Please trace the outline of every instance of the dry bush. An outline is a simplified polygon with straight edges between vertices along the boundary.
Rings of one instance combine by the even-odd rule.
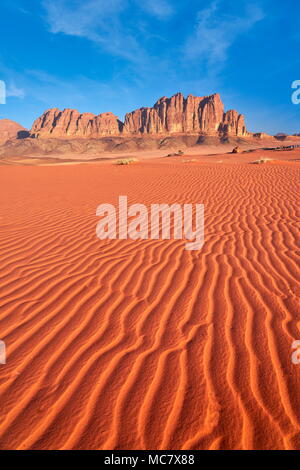
[[[117,160],[116,164],[119,165],[127,165],[138,161],[138,159],[134,158],[129,158],[127,159],[121,159]]]
[[[268,161],[272,161],[272,159],[268,158],[265,158],[251,162],[251,164],[264,164],[268,162]]]

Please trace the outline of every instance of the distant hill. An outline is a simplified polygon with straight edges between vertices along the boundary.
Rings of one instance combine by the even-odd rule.
[[[10,139],[21,138],[21,139],[29,136],[29,131],[19,124],[11,120],[7,119],[0,119],[0,141],[1,143],[5,142]]]

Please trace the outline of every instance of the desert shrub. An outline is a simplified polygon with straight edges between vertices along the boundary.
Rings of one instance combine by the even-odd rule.
[[[263,164],[268,162],[269,161],[273,161],[269,158],[265,158],[251,162],[253,164]]]

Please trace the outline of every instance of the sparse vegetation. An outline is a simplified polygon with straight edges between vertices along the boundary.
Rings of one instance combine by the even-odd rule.
[[[168,154],[167,157],[180,156],[184,155],[184,152],[181,150],[176,151],[178,152]]]
[[[265,158],[251,162],[253,164],[264,164],[268,162],[268,161],[272,161],[272,159],[268,158]]]
[[[134,158],[131,158],[127,159],[121,159],[117,160],[116,164],[119,165],[128,165],[130,164],[138,161],[138,159]]]

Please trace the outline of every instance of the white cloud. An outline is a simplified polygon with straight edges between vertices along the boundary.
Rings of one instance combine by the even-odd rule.
[[[43,4],[47,14],[47,20],[51,33],[61,33],[73,36],[83,37],[94,42],[109,52],[133,61],[138,61],[142,53],[140,46],[131,32],[120,19],[120,15],[127,5],[127,0],[87,0],[83,1],[69,0],[44,0]]]
[[[143,48],[142,43],[138,38],[139,34],[139,23],[122,18],[122,13],[131,6],[137,11],[142,11],[161,20],[166,19],[173,14],[173,10],[167,0],[87,0],[83,1],[75,0],[43,0],[43,5],[47,15],[46,19],[50,30],[53,34],[63,33],[63,34],[85,38],[95,43],[104,50],[116,56],[124,58],[134,63],[142,64],[147,61],[147,51]],[[143,31],[144,36],[147,33]]]
[[[264,18],[264,14],[261,8],[253,4],[246,4],[244,14],[241,14],[243,2],[239,2],[237,8],[238,14],[225,14],[228,5],[221,0],[215,0],[206,8],[198,12],[196,28],[194,34],[189,37],[185,47],[185,57],[188,59],[198,59],[206,60],[209,65],[218,66],[226,61],[229,49],[240,35],[250,30],[256,23]]]
[[[5,85],[5,95],[8,99],[8,97],[12,97],[21,99],[25,98],[26,94],[25,90],[26,88],[23,79],[22,75],[15,73],[15,71],[4,65],[0,59],[0,81],[3,81]],[[20,84],[24,87],[17,86],[16,83]]]
[[[150,14],[158,18],[159,19],[166,19],[173,15],[174,14],[174,10],[171,5],[170,3],[165,0],[137,0],[137,4],[144,10]]]

